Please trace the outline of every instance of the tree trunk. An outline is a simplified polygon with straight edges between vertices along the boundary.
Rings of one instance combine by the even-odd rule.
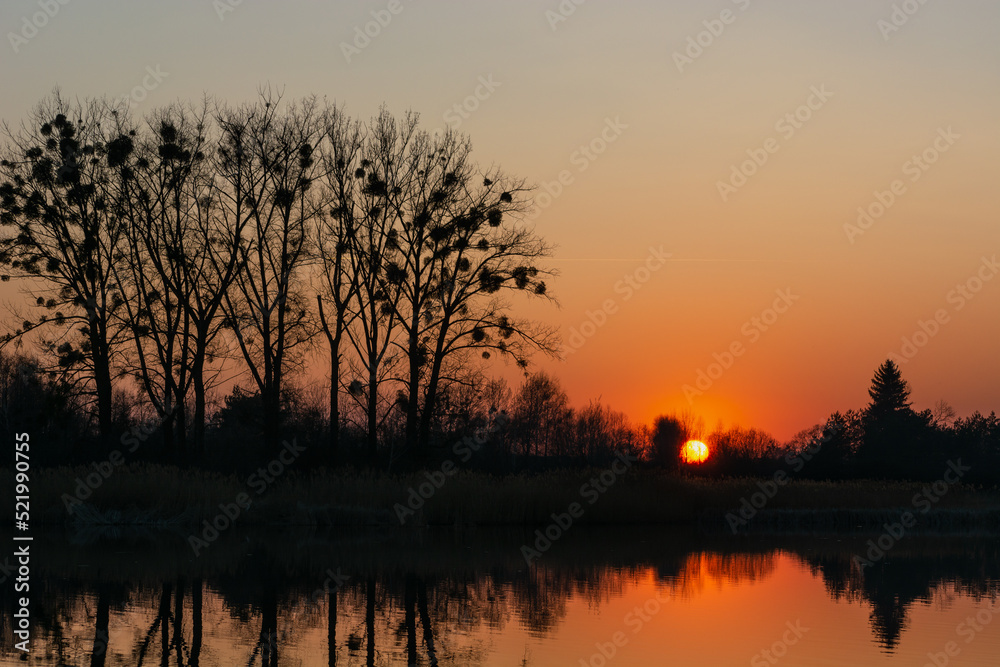
[[[202,582],[199,577],[192,582],[192,644],[189,659],[189,667],[200,667],[200,653],[202,646],[203,620],[202,617]]]
[[[331,346],[331,359],[329,408],[330,412],[329,423],[328,462],[332,466],[337,462],[339,453],[340,415],[339,408],[339,385],[340,381],[339,366],[339,344]]]
[[[340,367],[340,357],[339,350],[342,339],[342,321],[339,312],[335,327],[336,331],[331,331],[324,309],[322,296],[317,295],[318,311],[321,323],[327,338],[330,350],[330,365],[329,422],[329,438],[327,460],[330,465],[335,464],[338,456],[340,423],[339,402]]]
[[[90,663],[91,667],[105,667],[109,638],[109,629],[110,603],[108,595],[99,590],[98,594],[97,609],[94,639]]]
[[[371,370],[369,376],[367,415],[367,426],[368,454],[372,466],[376,465],[378,460],[377,422],[378,400],[378,383],[376,371]]]
[[[408,353],[409,361],[409,374],[407,385],[406,423],[405,427],[406,435],[406,446],[409,454],[415,462],[422,460],[422,449],[419,434],[419,407],[418,403],[420,363],[418,342],[415,333],[411,335]]]
[[[438,664],[434,642],[434,637],[428,608],[427,591],[426,582],[422,579],[418,579],[417,598],[418,609],[423,630],[424,639],[431,667],[436,667]]]
[[[264,451],[269,452],[278,451],[279,445],[281,422],[280,396],[276,383],[271,382],[264,390],[261,395],[263,416]]]
[[[186,407],[181,396],[175,397],[176,405],[172,418],[175,431],[176,455],[176,459],[178,463],[184,462],[187,453],[186,422]]]
[[[420,424],[419,440],[421,448],[425,450],[429,445],[431,427],[436,409],[436,403],[441,369],[443,362],[445,341],[450,323],[450,319],[446,316],[443,320],[435,347],[431,370],[428,380],[427,387]]]
[[[367,645],[367,667],[375,667],[375,603],[376,587],[374,577],[369,577],[367,582],[366,591],[366,623]]]
[[[276,591],[272,588],[267,588],[264,593],[262,613],[262,621],[260,639],[262,662],[262,667],[278,667],[278,635],[277,631],[278,623],[277,600]]]
[[[199,341],[199,349],[195,354],[192,372],[193,376],[194,410],[192,429],[192,448],[195,453],[201,456],[204,452],[205,423],[206,415],[206,390],[204,376],[204,369],[205,353]]]
[[[162,585],[160,605],[158,612],[161,625],[161,667],[169,667],[170,648],[169,635],[170,602],[171,596],[171,585],[166,583]]]
[[[329,589],[328,596],[328,667],[335,667],[336,663],[336,635],[337,613],[337,587]]]
[[[163,413],[161,416],[161,424],[160,428],[162,435],[164,451],[164,455],[168,458],[172,458],[175,454],[174,423],[176,419],[176,409],[170,398],[170,391],[163,401]]]
[[[415,577],[409,573],[405,578],[405,589],[404,596],[405,618],[404,622],[407,636],[407,664],[416,666],[417,662],[416,621],[416,590]]]
[[[91,343],[94,350],[94,376],[98,410],[99,434],[103,440],[108,441],[113,437],[113,418],[112,411],[113,407],[112,400],[113,391],[109,358],[103,344],[96,336],[92,336]],[[92,320],[91,328],[97,324]]]
[[[177,586],[174,602],[174,610],[173,633],[172,644],[177,655],[177,660],[178,664],[183,664],[183,659],[182,650],[184,641],[183,637],[184,589],[184,584],[183,580],[179,580]]]

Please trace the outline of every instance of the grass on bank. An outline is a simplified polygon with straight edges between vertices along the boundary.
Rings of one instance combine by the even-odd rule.
[[[707,523],[726,527],[726,514],[737,511],[761,492],[760,480],[679,477],[652,470],[634,469],[621,476],[603,493],[592,482],[602,471],[562,471],[501,477],[461,470],[435,489],[424,473],[390,475],[352,470],[321,470],[303,474],[288,472],[258,493],[261,485],[247,483],[249,479],[169,466],[132,463],[115,470],[92,491],[82,481],[95,472],[93,467],[45,469],[33,472],[30,485],[32,522],[55,526],[74,523],[181,526],[197,525],[222,513],[219,505],[233,505],[241,493],[253,500],[249,510],[241,510],[237,523],[244,525],[400,525],[400,509],[407,525],[507,525],[540,526],[550,523],[552,513],[566,513],[571,503],[579,503],[584,513],[574,523],[595,525]],[[773,527],[851,528],[897,515],[904,510],[915,511],[914,497],[931,489],[926,483],[866,481],[824,482],[796,480],[778,488],[754,520]],[[954,521],[957,528],[970,521],[1000,525],[1000,490],[958,484],[947,489],[932,505],[938,524]],[[0,470],[0,488],[5,498],[13,498],[13,472]],[[5,522],[13,522],[13,502],[0,505]]]

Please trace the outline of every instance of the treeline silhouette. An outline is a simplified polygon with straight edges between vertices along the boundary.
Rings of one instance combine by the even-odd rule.
[[[452,131],[434,134],[420,130],[416,114],[394,117],[384,110],[368,122],[354,121],[339,107],[314,97],[288,102],[266,89],[255,102],[237,106],[207,100],[199,105],[175,104],[134,119],[121,104],[99,99],[70,103],[55,92],[17,128],[6,127],[0,167],[0,262],[29,295],[29,304],[15,311],[5,344],[37,343],[38,353],[3,357],[6,428],[35,431],[64,446],[49,462],[90,459],[115,446],[128,431],[156,429],[147,449],[162,459],[199,463],[211,458],[265,457],[293,437],[307,433],[326,463],[359,460],[376,463],[423,461],[432,446],[474,428],[471,403],[484,383],[479,360],[499,356],[524,368],[532,351],[553,352],[553,330],[512,315],[512,297],[549,298],[545,279],[552,273],[538,265],[550,248],[520,217],[528,200],[524,181],[473,164],[469,139]],[[322,399],[307,380],[325,377]]]
[[[361,464],[390,469],[436,466],[468,437],[479,442],[467,468],[500,472],[608,464],[621,451],[668,470],[711,475],[769,475],[781,469],[814,479],[881,478],[938,479],[958,457],[973,468],[967,481],[996,481],[1000,463],[1000,421],[994,413],[957,419],[945,403],[919,413],[910,406],[908,386],[891,360],[877,369],[866,408],[835,414],[783,444],[759,429],[736,427],[708,434],[692,415],[665,415],[648,428],[597,402],[574,409],[556,378],[534,372],[516,389],[486,375],[486,361],[497,356],[527,370],[530,355],[557,350],[554,329],[513,314],[526,299],[551,300],[542,263],[551,249],[521,218],[530,201],[525,182],[472,162],[469,139],[452,131],[423,132],[414,113],[397,118],[383,110],[367,123],[350,119],[340,107],[314,97],[288,102],[267,89],[254,102],[238,106],[210,101],[164,107],[137,119],[109,100],[69,103],[57,93],[40,103],[19,128],[4,127],[5,143],[0,152],[0,263],[5,281],[16,277],[28,301],[12,311],[0,356],[0,424],[7,436],[24,431],[45,445],[34,450],[36,465],[90,462],[127,445],[130,461],[165,461],[228,470],[254,469],[294,438],[307,449],[298,466]],[[697,467],[682,463],[681,446],[690,438],[707,439],[712,456]]]
[[[949,469],[949,462],[958,462],[971,468],[962,478],[964,482],[993,483],[1000,481],[1000,418],[992,411],[987,417],[977,412],[966,418],[956,418],[954,410],[942,400],[932,409],[914,411],[910,399],[910,388],[896,363],[888,359],[875,372],[869,392],[871,401],[865,408],[833,413],[825,423],[803,430],[784,444],[758,429],[737,427],[712,433],[706,439],[712,452],[710,460],[695,469],[707,475],[771,475],[781,470],[793,477],[823,480],[871,478],[938,481]],[[652,444],[654,458],[675,469],[681,467],[679,451],[688,438],[700,435],[698,426],[688,415],[659,417],[654,426]]]

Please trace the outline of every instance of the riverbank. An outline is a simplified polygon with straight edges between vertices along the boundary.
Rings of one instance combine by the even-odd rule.
[[[91,468],[59,468],[36,471],[30,482],[32,525],[57,526],[75,524],[188,528],[222,515],[243,526],[544,526],[553,522],[553,515],[578,525],[688,525],[740,532],[753,529],[805,531],[875,529],[910,512],[918,519],[915,530],[1000,530],[1000,490],[960,484],[937,486],[922,483],[867,481],[826,482],[791,480],[780,486],[770,480],[682,477],[622,465],[617,469],[563,471],[502,477],[465,471],[449,475],[438,471],[391,475],[352,470],[337,470],[242,478],[168,466],[126,465],[103,474]],[[0,472],[0,497],[13,498],[13,476],[9,470]],[[13,523],[13,502],[0,506],[5,523]]]

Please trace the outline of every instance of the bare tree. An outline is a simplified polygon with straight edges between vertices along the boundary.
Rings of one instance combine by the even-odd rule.
[[[112,278],[127,227],[109,188],[109,175],[122,166],[123,156],[131,140],[109,105],[100,101],[69,104],[57,93],[39,105],[18,131],[3,126],[8,143],[0,167],[0,222],[5,232],[0,242],[0,263],[10,268],[14,276],[28,278],[27,287],[37,298],[36,303],[55,315],[41,314],[37,321],[27,320],[12,334],[19,335],[45,324],[55,325],[56,335],[45,340],[46,348],[57,358],[59,370],[80,378],[83,390],[94,398],[100,436],[112,435],[112,388],[114,359],[118,342],[112,316],[123,301]]]
[[[334,169],[331,173],[334,190],[334,210],[348,230],[350,269],[356,282],[353,326],[347,329],[363,379],[351,381],[351,394],[365,406],[368,455],[374,460],[377,455],[379,428],[388,416],[383,404],[387,402],[382,389],[398,359],[393,347],[400,321],[398,315],[399,285],[388,279],[386,267],[393,265],[401,252],[398,232],[389,197],[403,191],[400,182],[406,179],[405,150],[416,131],[416,117],[409,116],[400,123],[384,110],[369,125],[359,130],[358,142],[353,140],[338,153],[338,141],[334,142]]]
[[[561,437],[569,428],[572,412],[568,405],[568,397],[557,380],[545,373],[540,372],[529,375],[514,398],[513,417],[522,455],[548,456],[556,452]]]
[[[934,406],[931,410],[931,423],[938,428],[946,428],[954,424],[957,414],[954,408],[943,399],[936,402]]]
[[[265,439],[274,443],[282,420],[282,397],[288,374],[300,365],[305,344],[322,331],[329,354],[329,451],[337,450],[345,388],[363,410],[370,455],[377,456],[380,436],[397,433],[411,455],[425,455],[442,408],[476,385],[478,357],[502,356],[525,368],[532,352],[554,350],[553,329],[513,318],[508,296],[549,298],[545,278],[552,273],[537,265],[550,248],[521,221],[528,188],[494,168],[482,172],[472,161],[469,139],[451,132],[435,137],[419,130],[415,113],[396,118],[384,110],[364,125],[313,98],[282,105],[280,96],[264,91],[256,102],[236,108],[175,105],[152,113],[138,127],[127,116],[97,102],[71,112],[57,96],[11,139],[1,192],[3,224],[12,231],[0,242],[0,260],[22,277],[41,278],[37,304],[56,314],[23,323],[16,336],[54,322],[60,334],[49,346],[60,366],[83,379],[96,395],[102,434],[111,430],[113,383],[120,373],[134,380],[165,426],[169,445],[186,449],[189,399],[194,396],[193,441],[201,449],[213,365],[231,341],[260,397]]]
[[[127,294],[122,315],[135,343],[132,370],[164,424],[166,436],[176,430],[178,447],[184,448],[187,418],[185,408],[193,388],[194,399],[193,438],[196,450],[203,446],[207,391],[212,384],[208,366],[220,353],[217,340],[222,324],[219,310],[239,268],[241,236],[248,219],[239,210],[240,202],[216,175],[231,168],[211,147],[212,133],[207,103],[195,111],[178,105],[153,113],[127,169],[121,170],[122,207],[129,225],[127,260],[115,276]]]
[[[163,118],[153,137],[133,131],[122,149],[122,164],[115,174],[116,200],[129,234],[122,241],[121,261],[112,266],[112,274],[124,304],[117,312],[123,330],[128,331],[134,348],[126,363],[126,371],[134,377],[160,419],[167,451],[184,448],[185,424],[183,408],[189,384],[190,321],[183,306],[191,294],[183,279],[184,258],[180,239],[187,212],[186,184],[202,154],[198,146],[186,150],[179,141],[176,125]]]
[[[223,307],[230,327],[261,398],[265,440],[272,445],[277,439],[281,421],[281,393],[285,376],[295,359],[295,350],[309,339],[309,309],[302,291],[295,286],[308,259],[309,228],[317,212],[315,200],[309,193],[320,171],[320,162],[314,159],[313,150],[323,140],[324,127],[318,101],[313,97],[281,109],[279,97],[265,93],[257,103],[235,110],[222,110],[218,121],[223,131],[224,159],[232,160],[232,168],[222,176],[249,218],[240,251],[240,269],[224,299]]]
[[[353,270],[351,250],[356,247],[359,220],[365,217],[355,204],[361,196],[355,171],[359,168],[363,139],[360,125],[350,120],[341,109],[334,107],[328,110],[325,120],[327,134],[323,152],[324,168],[326,175],[326,214],[317,216],[315,248],[320,268],[319,275],[320,288],[317,295],[318,317],[328,345],[330,360],[329,383],[329,443],[330,459],[334,458],[338,450],[341,416],[340,405],[341,367],[345,337],[358,312],[353,306],[358,295],[358,272]]]
[[[426,452],[442,386],[461,379],[447,372],[451,360],[454,367],[461,367],[473,351],[488,359],[493,351],[510,358],[524,368],[533,350],[553,351],[554,331],[508,316],[509,305],[501,297],[502,292],[512,291],[547,297],[547,289],[543,278],[550,273],[537,267],[535,262],[549,253],[549,249],[531,230],[516,222],[516,216],[524,210],[526,187],[494,169],[483,175],[471,161],[471,144],[466,137],[450,132],[435,138],[424,132],[413,132],[417,119],[408,116],[401,125],[407,130],[383,137],[382,145],[392,145],[390,138],[407,137],[407,144],[392,152],[404,166],[385,195],[398,231],[399,253],[386,264],[385,280],[398,290],[399,297],[394,306],[404,335],[399,344],[407,363],[402,399],[406,407],[406,444],[418,457]]]

